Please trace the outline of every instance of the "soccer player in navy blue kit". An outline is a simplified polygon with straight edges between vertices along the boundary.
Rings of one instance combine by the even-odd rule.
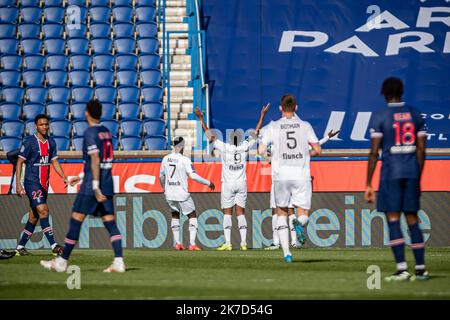
[[[54,255],[58,255],[62,253],[63,248],[55,242],[52,228],[49,221],[49,209],[47,204],[50,170],[50,164],[52,164],[56,172],[62,179],[65,185],[67,185],[67,179],[59,163],[57,155],[57,148],[55,140],[47,135],[49,128],[49,119],[45,114],[40,114],[35,117],[36,133],[24,139],[18,155],[16,166],[16,192],[19,197],[27,195],[30,205],[30,209],[29,216],[18,245],[16,249],[16,255],[19,256],[31,255],[24,247],[32,235],[38,220],[46,237],[50,244]],[[24,187],[20,181],[23,163],[26,164],[24,180]]]
[[[98,100],[92,100],[87,104],[85,115],[89,127],[84,134],[83,149],[84,171],[81,175],[70,180],[70,184],[73,186],[83,180],[78,194],[73,205],[69,230],[64,241],[65,245],[63,254],[59,257],[53,260],[40,262],[43,267],[50,270],[54,270],[58,272],[65,272],[67,268],[67,262],[75,245],[78,240],[82,224],[87,215],[101,216],[105,227],[108,231],[110,235],[110,239],[115,255],[113,262],[104,272],[125,272],[125,266],[122,254],[122,237],[118,229],[114,216],[113,196],[114,192],[113,184],[113,180],[111,172],[113,160],[112,133],[104,126],[99,124],[102,111],[102,106]]]
[[[397,272],[385,278],[386,281],[428,280],[429,276],[425,268],[424,255],[424,241],[422,232],[419,226],[417,213],[420,208],[420,181],[425,159],[425,149],[426,129],[425,122],[418,110],[402,102],[403,84],[399,78],[388,78],[383,83],[381,92],[385,97],[388,107],[374,114],[370,124],[371,146],[368,163],[367,184],[365,194],[366,201],[375,202],[375,193],[371,183],[373,175],[377,162],[379,149],[382,149],[382,163],[379,189],[376,204],[377,210],[386,214],[389,228],[390,243],[397,266]],[[408,271],[404,252],[405,242],[400,225],[401,211],[405,214],[411,237],[411,246],[415,259],[415,273],[412,277]]]

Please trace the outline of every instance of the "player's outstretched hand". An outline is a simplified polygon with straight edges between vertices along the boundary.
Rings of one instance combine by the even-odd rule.
[[[64,188],[67,188],[68,184],[68,181],[66,177],[63,177],[62,180],[64,184]]]
[[[99,203],[104,202],[107,200],[106,196],[103,195],[100,189],[96,189],[94,190],[96,199]]]
[[[69,181],[70,186],[72,186],[72,187],[78,184],[81,180],[81,178],[77,176],[72,178]]]
[[[210,182],[209,188],[213,191],[215,190],[215,186],[213,182]]]
[[[195,113],[198,118],[201,119],[203,116],[203,114],[197,106],[195,109]]]
[[[331,139],[332,138],[338,134],[339,134],[340,130],[339,130],[335,132],[334,133],[332,129],[328,134],[328,137]]]
[[[261,113],[261,114],[265,115],[269,109],[270,107],[270,103],[268,103],[262,108]]]
[[[375,192],[372,186],[367,186],[365,192],[364,197],[365,195],[365,200],[369,202],[370,203],[375,203]]]

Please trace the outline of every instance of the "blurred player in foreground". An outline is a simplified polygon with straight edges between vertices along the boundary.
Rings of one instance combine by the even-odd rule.
[[[100,119],[102,112],[102,105],[96,100],[92,100],[87,103],[85,115],[89,128],[84,132],[83,150],[84,172],[70,181],[71,186],[74,186],[83,180],[72,208],[73,211],[68,232],[65,239],[65,245],[63,254],[59,257],[53,260],[40,262],[43,267],[50,270],[54,270],[58,272],[65,272],[67,268],[68,260],[75,245],[78,240],[82,224],[87,215],[101,216],[105,227],[108,230],[115,257],[112,264],[103,272],[125,272],[125,266],[122,254],[122,237],[118,229],[114,216],[113,193],[114,195],[113,181],[111,172],[113,160],[112,134],[105,126],[100,125]]]
[[[198,118],[201,122],[202,128],[209,141],[213,143],[213,147],[221,152],[222,167],[221,206],[224,214],[223,225],[225,239],[225,243],[217,249],[220,251],[228,251],[232,250],[231,238],[232,218],[233,209],[235,210],[241,239],[240,250],[247,250],[247,243],[246,239],[247,231],[247,222],[245,216],[245,211],[247,196],[247,181],[246,172],[248,153],[256,141],[265,116],[271,104],[266,104],[261,111],[259,120],[255,130],[255,137],[250,136],[248,140],[238,143],[237,139],[234,140],[234,144],[226,143],[211,134],[203,119],[203,116],[198,107],[195,111]]]
[[[196,238],[198,226],[197,216],[194,202],[188,190],[188,177],[198,182],[207,186],[212,190],[216,189],[213,183],[199,176],[196,172],[190,159],[183,155],[184,147],[185,143],[183,137],[175,137],[173,140],[173,152],[165,156],[162,161],[160,169],[160,183],[164,190],[165,197],[168,204],[172,211],[171,227],[175,242],[175,248],[182,251],[184,247],[180,240],[180,212],[189,218],[189,224],[190,244],[188,248],[191,252],[201,250],[196,244]]]
[[[62,179],[63,183],[67,186],[67,179],[59,163],[57,155],[57,148],[55,140],[47,135],[49,128],[49,119],[45,114],[40,114],[35,117],[36,134],[25,137],[19,152],[16,167],[16,177],[21,177],[22,169],[22,164],[26,164],[24,179],[24,186],[20,183],[20,178],[16,179],[16,191],[18,196],[21,197],[26,194],[29,200],[30,206],[29,216],[18,245],[16,249],[16,255],[19,256],[31,255],[24,247],[32,235],[39,219],[44,233],[51,246],[53,255],[58,255],[62,253],[63,248],[55,242],[52,228],[49,221],[49,208],[47,204],[50,170],[50,164],[52,164],[56,172]]]
[[[371,148],[369,156],[365,197],[370,203],[375,203],[375,193],[372,184],[372,178],[377,163],[379,149],[382,149],[382,163],[378,195],[376,203],[377,210],[386,214],[389,228],[390,242],[397,266],[397,272],[384,279],[389,281],[427,280],[429,276],[425,268],[424,254],[425,246],[422,232],[419,226],[417,213],[420,208],[420,181],[425,159],[425,148],[426,130],[425,121],[418,110],[402,102],[403,84],[399,78],[388,78],[383,83],[381,91],[385,98],[388,108],[381,110],[374,114],[370,124],[371,140]],[[401,230],[400,221],[401,211],[405,214],[411,237],[411,247],[416,261],[415,273],[412,277],[408,271],[404,250],[405,240]]]

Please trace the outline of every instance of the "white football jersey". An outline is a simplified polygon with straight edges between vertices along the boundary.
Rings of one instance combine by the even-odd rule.
[[[289,119],[284,117],[276,121],[271,122],[262,134],[262,142],[267,146],[271,145],[272,180],[310,180],[310,165],[309,144],[314,144],[319,142],[313,129],[309,123],[302,120],[295,115]]]
[[[216,139],[213,144],[214,148],[218,149],[221,153],[222,167],[222,182],[246,182],[246,170],[247,160],[249,149],[253,146],[256,141],[254,138],[250,137],[248,141],[247,139],[237,146]]]
[[[190,196],[188,189],[188,181],[189,175],[195,171],[191,160],[187,157],[179,153],[174,152],[165,156],[162,161],[160,169],[160,176],[165,174],[165,185],[164,192],[167,200],[172,201],[186,201]]]

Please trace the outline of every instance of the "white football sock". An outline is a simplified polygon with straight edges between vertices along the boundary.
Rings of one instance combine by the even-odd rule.
[[[232,220],[232,216],[230,215],[224,215],[223,221],[223,225],[225,240],[226,245],[230,245],[231,243],[231,236]]]
[[[291,245],[297,244],[296,243],[296,232],[294,226],[295,215],[293,214],[291,215],[289,215],[289,225],[291,240]]]
[[[273,214],[272,217],[272,221],[273,239],[273,244],[276,246],[278,246],[280,243],[279,235],[277,229],[277,219],[278,215],[277,214]],[[273,208],[272,210],[274,210]]]
[[[115,257],[113,261],[113,264],[118,265],[116,264],[122,265],[120,264],[124,264],[123,257]]]
[[[288,225],[287,216],[278,216],[277,220],[278,232],[279,237],[284,256],[287,257],[285,256],[291,255],[291,253],[289,249],[289,229]]]
[[[180,228],[179,219],[172,218],[171,223],[171,227],[175,243],[176,244],[180,243]]]
[[[241,237],[241,245],[245,245],[247,244],[246,240],[247,232],[247,222],[244,214],[239,216],[237,216],[238,223],[240,235]]]
[[[301,215],[297,217],[298,222],[303,226],[301,227],[305,227],[307,226],[309,221],[309,217],[305,215]]]
[[[195,243],[197,232],[198,225],[197,218],[190,218],[189,221],[189,225],[190,241],[190,245],[194,245],[197,243]]]

